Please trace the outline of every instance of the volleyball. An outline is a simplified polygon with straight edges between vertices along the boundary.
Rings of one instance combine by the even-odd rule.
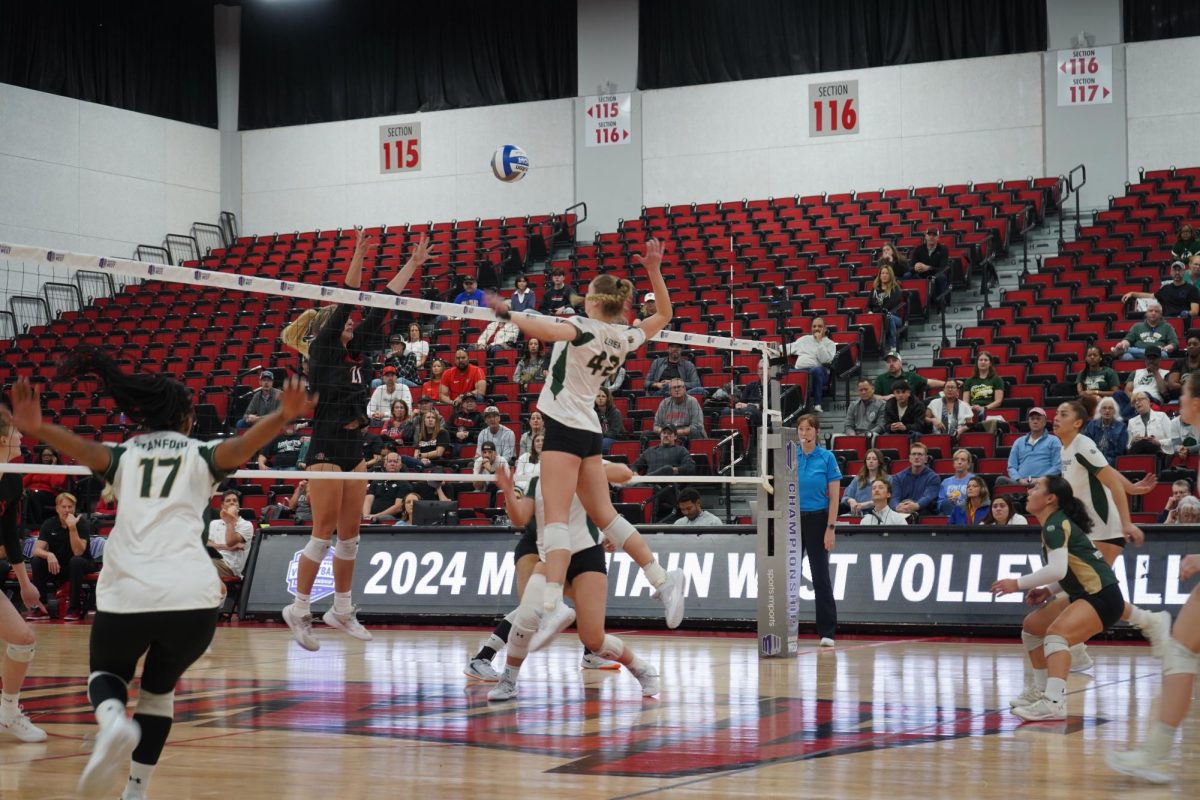
[[[519,146],[508,144],[500,147],[494,152],[491,162],[493,172],[496,178],[507,183],[519,181],[524,177],[529,167],[529,161],[527,155]]]

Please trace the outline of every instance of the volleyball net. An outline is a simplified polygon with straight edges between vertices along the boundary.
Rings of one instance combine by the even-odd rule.
[[[299,312],[317,305],[343,303],[366,308],[381,308],[412,318],[420,318],[435,335],[440,325],[486,325],[497,319],[491,309],[407,295],[401,296],[259,275],[109,257],[0,242],[0,262],[8,320],[0,319],[0,337],[15,339],[14,358],[2,375],[5,386],[21,375],[46,383],[42,389],[52,397],[57,355],[82,341],[107,347],[131,368],[165,371],[186,380],[201,400],[252,387],[239,383],[261,367],[275,368],[296,362],[296,355],[283,347],[278,335]],[[766,446],[751,447],[751,437],[763,435],[774,412],[767,407],[765,390],[759,416],[749,426],[744,412],[732,407],[709,415],[716,433],[708,439],[706,475],[638,476],[631,483],[712,484],[764,484],[768,477]],[[756,340],[665,330],[652,340],[727,354],[730,366],[737,356],[744,374],[751,363],[763,388],[768,384],[768,363],[777,346]],[[281,481],[354,479],[341,473],[241,469],[232,478]],[[400,268],[404,256],[394,265],[370,257],[364,270],[364,287],[379,286]],[[491,482],[491,476],[443,472],[436,477],[446,483]],[[402,472],[393,477],[413,481],[430,479],[427,473]],[[442,355],[467,343],[461,340],[437,343]],[[0,465],[0,471],[36,471],[37,465]],[[708,382],[710,389],[736,390],[735,382]],[[736,369],[726,368],[720,377],[740,374]],[[76,417],[68,415],[60,421],[68,427]],[[632,436],[646,438],[646,430],[634,430]],[[111,439],[124,431],[109,431]],[[53,418],[56,408],[44,409]]]

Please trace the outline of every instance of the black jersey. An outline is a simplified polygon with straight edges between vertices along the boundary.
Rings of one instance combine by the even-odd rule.
[[[320,395],[314,414],[314,423],[325,423],[340,427],[356,421],[367,424],[366,408],[370,395],[370,383],[373,377],[372,354],[381,350],[383,321],[387,313],[386,309],[375,307],[369,308],[348,344],[342,345],[341,336],[345,325],[354,307],[346,304],[339,304],[325,326],[318,332],[309,349],[309,381],[311,390]]]
[[[19,518],[23,488],[21,475],[17,473],[6,473],[0,477],[0,543],[5,548],[6,558],[10,564],[16,565],[24,562],[19,524]]]

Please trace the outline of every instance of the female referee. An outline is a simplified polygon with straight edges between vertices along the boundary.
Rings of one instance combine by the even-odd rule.
[[[308,347],[310,388],[318,399],[313,419],[313,432],[307,458],[310,471],[366,472],[362,435],[368,423],[366,413],[373,355],[382,348],[382,326],[388,310],[371,306],[356,329],[351,318],[352,304],[337,304],[320,309],[312,324],[315,335]],[[295,601],[281,612],[299,645],[312,652],[320,648],[312,629],[310,593],[336,528],[333,564],[335,590],[333,606],[323,616],[324,623],[360,640],[369,642],[373,637],[359,622],[350,598],[367,480],[310,480],[308,490],[313,519],[311,536],[299,560]],[[414,274],[432,255],[427,238],[423,234],[405,266],[387,283],[387,291],[399,295]],[[359,289],[362,283],[362,264],[372,238],[358,230],[354,253],[343,283],[347,289]]]
[[[618,515],[612,503],[601,460],[602,434],[593,401],[602,384],[620,368],[628,355],[664,329],[673,317],[671,301],[661,272],[662,246],[656,239],[647,240],[645,256],[635,255],[634,260],[645,268],[658,302],[656,312],[637,329],[623,326],[627,306],[634,291],[631,283],[605,273],[591,281],[585,301],[586,317],[549,318],[522,314],[511,318],[524,335],[553,343],[548,378],[536,404],[545,424],[541,479],[545,508],[546,587],[542,607],[552,614],[543,625],[560,629],[569,623],[570,609],[562,602],[563,584],[571,561],[569,511],[576,495],[612,545],[629,553],[642,569],[665,607],[668,628],[678,627],[684,610],[684,577],[680,571],[665,572],[633,525]],[[508,318],[508,302],[492,294],[488,302],[499,317]]]
[[[65,358],[60,376],[67,381],[94,374],[116,402],[117,408],[142,431],[124,443],[110,446],[87,440],[42,419],[38,390],[23,378],[12,389],[12,421],[20,430],[68,455],[113,485],[119,507],[96,589],[97,612],[91,631],[88,694],[100,726],[93,753],[80,778],[79,794],[90,798],[107,792],[132,754],[123,800],[141,800],[172,726],[175,684],[190,665],[203,654],[214,636],[223,586],[201,540],[203,510],[221,480],[272,440],[289,420],[308,412],[313,406],[297,378],[286,382],[278,411],[261,418],[242,436],[211,444],[188,438],[195,420],[190,389],[168,377],[152,373],[125,373],[112,358],[91,347],[78,347]],[[131,721],[124,715],[129,689],[138,660],[145,655],[136,710]]]

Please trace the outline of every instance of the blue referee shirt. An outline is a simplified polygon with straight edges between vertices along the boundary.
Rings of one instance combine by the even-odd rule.
[[[828,482],[833,481],[841,481],[842,476],[835,457],[829,450],[821,446],[816,446],[811,454],[805,454],[803,448],[796,444],[796,461],[800,510],[802,512],[827,511],[829,506]]]

